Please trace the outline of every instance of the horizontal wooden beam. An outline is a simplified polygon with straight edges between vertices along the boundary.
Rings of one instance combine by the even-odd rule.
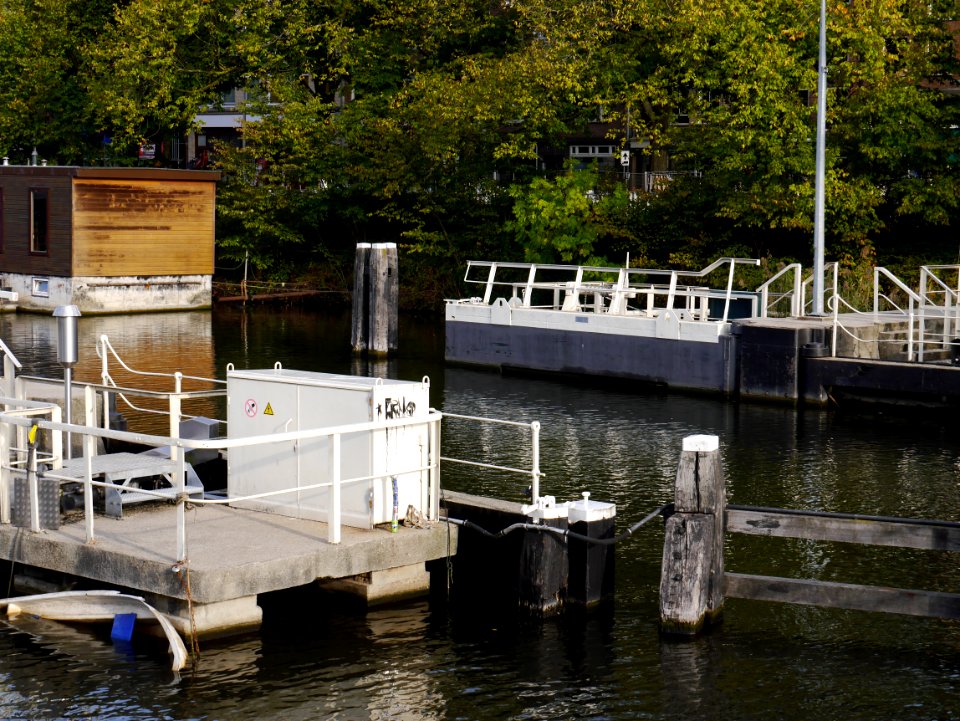
[[[796,579],[729,573],[725,573],[725,593],[727,597],[755,600],[781,602],[853,610],[894,613],[917,616],[960,619],[960,594],[870,586],[802,579]]]
[[[735,533],[840,542],[930,550],[960,551],[960,523],[934,520],[913,520],[863,515],[777,509],[729,505],[726,510],[726,531]]]

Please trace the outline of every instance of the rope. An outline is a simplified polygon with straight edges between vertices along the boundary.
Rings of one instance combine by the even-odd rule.
[[[489,532],[481,526],[468,520],[456,519],[447,517],[440,520],[472,530],[492,539],[499,539],[517,530],[525,530],[552,533],[559,536],[599,545],[610,545],[627,539],[636,531],[658,516],[668,517],[674,513],[674,503],[668,503],[657,508],[625,531],[617,536],[609,538],[594,538],[565,529],[533,523],[515,523],[497,532]]]
[[[184,560],[177,563],[174,567],[174,572],[178,574],[183,589],[187,600],[191,626],[191,654],[193,655],[195,663],[199,661],[200,656],[200,652],[196,629],[196,624],[192,594],[190,586],[190,572],[189,561]]]

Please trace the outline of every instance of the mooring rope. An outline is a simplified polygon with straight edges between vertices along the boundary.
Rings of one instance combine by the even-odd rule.
[[[475,531],[491,539],[499,539],[517,530],[526,530],[550,533],[563,537],[600,545],[610,545],[627,539],[640,528],[658,516],[668,517],[673,514],[674,504],[668,503],[657,508],[639,521],[617,536],[608,538],[596,538],[577,533],[566,529],[545,525],[530,523],[515,523],[497,532],[491,532],[471,521],[446,517],[441,517],[441,521]]]

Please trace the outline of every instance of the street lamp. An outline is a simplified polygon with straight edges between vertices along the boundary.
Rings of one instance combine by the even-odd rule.
[[[72,369],[78,360],[78,319],[81,314],[76,305],[62,305],[55,308],[53,315],[58,320],[58,344],[57,359],[64,369],[65,400],[64,407],[65,424],[72,424]],[[72,436],[68,431],[66,439],[65,458],[72,459]]]

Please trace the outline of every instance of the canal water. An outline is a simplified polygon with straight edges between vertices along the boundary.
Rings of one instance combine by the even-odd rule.
[[[36,622],[0,627],[0,719],[424,719],[612,719],[960,719],[960,623],[730,600],[723,625],[691,643],[661,639],[657,627],[657,596],[663,527],[659,519],[616,548],[616,601],[596,613],[535,623],[418,601],[361,613],[314,596],[291,611],[265,598],[265,623],[261,634],[202,644],[199,666],[174,679],[155,648],[123,648],[86,631]],[[960,520],[960,424],[953,418],[864,413],[808,412],[652,391],[554,382],[442,365],[443,327],[435,322],[402,321],[399,357],[373,367],[350,358],[348,318],[310,311],[232,308],[203,313],[80,319],[81,359],[74,376],[95,381],[100,373],[93,342],[105,332],[122,357],[137,368],[223,376],[228,362],[239,368],[283,367],[327,372],[381,373],[411,381],[430,376],[432,405],[447,412],[542,422],[543,492],[568,501],[585,492],[616,503],[621,529],[670,499],[683,436],[702,433],[719,435],[731,503]],[[739,537],[728,540],[728,570],[960,592],[960,561],[956,554],[864,548],[834,544]],[[30,373],[62,374],[56,363],[56,327],[48,317],[0,315],[0,335]],[[510,460],[515,438],[444,422],[444,455]],[[520,499],[524,483],[503,474],[447,471],[442,482],[448,488]]]

